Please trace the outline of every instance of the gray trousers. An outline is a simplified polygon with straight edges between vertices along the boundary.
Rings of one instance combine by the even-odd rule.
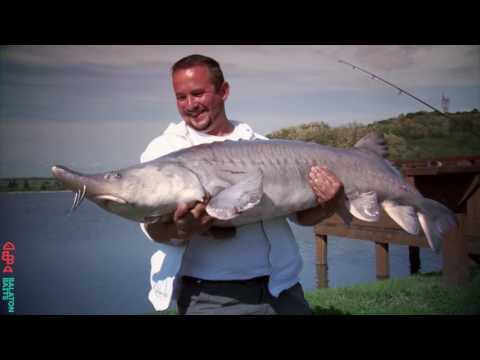
[[[177,302],[178,310],[180,315],[273,315],[277,314],[306,315],[312,315],[311,309],[305,299],[303,290],[299,282],[292,287],[281,292],[278,298],[273,297],[269,292],[267,287],[268,283],[268,277],[264,277],[241,281],[207,281],[185,277],[182,280],[182,287],[179,294]]]

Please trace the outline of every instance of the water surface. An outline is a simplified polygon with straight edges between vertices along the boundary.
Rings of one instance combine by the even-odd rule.
[[[144,314],[153,312],[153,308],[147,298],[149,287],[150,257],[156,250],[156,245],[145,237],[137,224],[108,213],[87,200],[71,217],[67,215],[73,199],[72,192],[42,192],[38,193],[0,193],[0,216],[1,220],[0,245],[9,240],[16,245],[14,270],[15,284],[15,314]],[[328,242],[328,287],[341,287],[361,283],[375,281],[374,242],[353,240],[331,236]],[[315,246],[312,228],[292,225],[304,262],[304,268],[301,275],[301,283],[307,291],[315,288],[318,282],[315,261]],[[391,277],[409,276],[408,247],[390,245],[390,269]],[[441,257],[427,249],[421,249],[422,272],[441,270]],[[7,304],[0,302],[0,312],[5,313]]]

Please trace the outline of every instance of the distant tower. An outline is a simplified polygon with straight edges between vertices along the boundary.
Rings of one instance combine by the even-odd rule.
[[[448,113],[449,111],[449,107],[450,99],[444,95],[443,91],[441,101],[442,109],[444,113]]]

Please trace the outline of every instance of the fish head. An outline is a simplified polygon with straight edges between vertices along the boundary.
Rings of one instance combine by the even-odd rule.
[[[204,197],[204,190],[195,174],[183,166],[168,163],[153,165],[147,163],[128,168],[96,174],[84,174],[74,171],[62,166],[52,166],[52,173],[66,188],[76,193],[72,210],[77,209],[85,197],[107,211],[127,219],[139,222],[151,222],[175,211],[178,203],[182,202],[201,201]]]

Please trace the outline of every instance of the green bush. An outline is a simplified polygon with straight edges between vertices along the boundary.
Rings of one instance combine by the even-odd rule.
[[[344,148],[352,147],[360,138],[371,132],[383,133],[390,150],[390,158],[398,160],[415,159],[451,156],[465,156],[480,155],[480,124],[480,112],[476,111],[448,114],[452,121],[437,113],[422,111],[416,113],[400,114],[399,116],[364,125],[353,122],[345,126],[331,127],[324,122],[315,122],[298,126],[281,129],[266,136],[273,138],[308,141]]]

